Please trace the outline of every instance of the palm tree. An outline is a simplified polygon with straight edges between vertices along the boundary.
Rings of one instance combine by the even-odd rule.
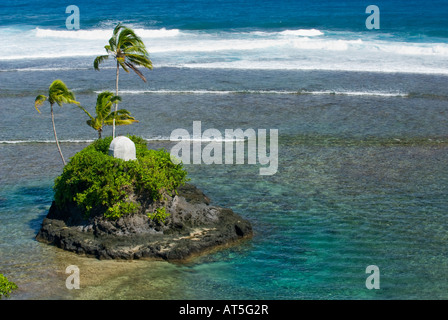
[[[54,80],[49,88],[48,96],[42,95],[38,95],[35,100],[35,106],[36,110],[40,113],[39,107],[42,106],[47,99],[50,103],[51,117],[55,139],[59,153],[62,159],[64,166],[66,165],[58,140],[55,126],[54,117],[53,106],[55,103],[61,107],[64,103],[69,104],[75,104],[79,105],[79,102],[76,101],[74,95],[67,87],[63,81],[59,80]]]
[[[153,69],[148,53],[144,44],[140,37],[136,35],[132,29],[126,27],[119,23],[114,29],[112,37],[109,40],[109,44],[105,46],[108,55],[102,55],[95,58],[94,63],[94,68],[99,71],[99,65],[111,56],[115,57],[116,63],[116,96],[118,96],[118,90],[119,72],[120,66],[124,70],[129,73],[131,68],[145,83],[146,79],[144,76],[136,67],[139,66],[149,69]],[[115,138],[115,117],[113,123],[113,138]],[[115,112],[119,111],[117,102],[115,105]]]
[[[122,100],[119,96],[115,96],[112,92],[106,91],[98,94],[96,105],[96,115],[94,118],[83,106],[79,106],[88,116],[90,119],[86,121],[89,126],[98,131],[99,140],[102,136],[103,127],[107,125],[112,125],[115,119],[115,125],[128,125],[133,123],[138,122],[134,117],[130,116],[130,112],[124,109],[118,110],[114,112],[111,112],[112,104]]]

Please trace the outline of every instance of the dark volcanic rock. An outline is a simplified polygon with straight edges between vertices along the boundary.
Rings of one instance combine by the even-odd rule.
[[[161,203],[148,203],[139,213],[127,215],[117,220],[108,220],[99,215],[88,220],[84,219],[81,211],[74,205],[60,211],[53,203],[36,237],[36,240],[54,245],[63,249],[103,259],[122,259],[159,258],[167,260],[181,260],[221,245],[227,244],[252,235],[252,228],[250,223],[236,214],[232,210],[210,205],[210,200],[199,189],[192,185],[187,185],[178,189],[178,195],[172,197],[168,196],[162,204],[170,215],[164,222],[160,224],[148,218],[146,213],[153,212]]]

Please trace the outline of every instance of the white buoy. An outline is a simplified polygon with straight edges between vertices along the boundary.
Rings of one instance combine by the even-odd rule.
[[[133,141],[127,137],[123,136],[119,136],[115,138],[114,138],[111,143],[109,149],[109,155],[126,161],[131,160],[136,160],[136,149],[135,145]]]

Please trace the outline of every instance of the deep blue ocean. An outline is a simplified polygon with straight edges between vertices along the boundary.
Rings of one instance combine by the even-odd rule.
[[[314,1],[308,0],[244,1],[201,0],[111,1],[104,2],[82,1],[3,1],[0,5],[0,119],[0,272],[19,285],[11,299],[448,299],[448,293],[448,84],[448,1]],[[192,132],[193,121],[200,121],[204,129],[278,129],[278,173],[266,177],[259,174],[260,165],[186,164],[191,181],[206,193],[215,205],[229,207],[253,223],[254,237],[235,246],[204,255],[181,265],[158,261],[101,261],[66,252],[33,240],[53,200],[53,182],[63,169],[54,141],[48,105],[42,107],[42,115],[34,110],[34,98],[46,91],[53,80],[62,79],[86,108],[92,112],[98,92],[115,89],[114,61],[103,63],[99,72],[93,69],[93,58],[101,54],[118,21],[134,29],[146,44],[155,69],[142,71],[148,80],[147,84],[131,73],[120,72],[121,105],[141,122],[117,128],[119,135],[136,134],[148,140],[148,147],[171,149],[170,132],[179,128]],[[66,160],[93,141],[98,134],[85,124],[86,115],[73,104],[55,108],[56,126]],[[67,290],[65,268],[73,264],[80,267],[81,290]],[[366,267],[375,264],[380,269],[380,289],[366,289]],[[374,4],[380,9],[380,29],[366,28],[367,6]],[[66,6],[78,6],[80,30],[66,29]]]

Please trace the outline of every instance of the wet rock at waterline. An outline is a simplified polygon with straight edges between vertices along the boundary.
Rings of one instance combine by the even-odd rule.
[[[167,260],[182,260],[211,249],[235,242],[252,236],[252,227],[250,223],[229,209],[210,205],[210,199],[192,184],[178,188],[178,194],[172,197],[167,196],[163,204],[169,214],[168,218],[162,224],[152,220],[142,213],[126,215],[117,220],[108,220],[101,216],[84,219],[80,210],[74,204],[63,210],[58,209],[53,203],[36,237],[38,241],[45,242],[66,250],[102,259],[124,259],[157,258]],[[148,213],[152,211],[161,203],[149,203],[145,209]]]

